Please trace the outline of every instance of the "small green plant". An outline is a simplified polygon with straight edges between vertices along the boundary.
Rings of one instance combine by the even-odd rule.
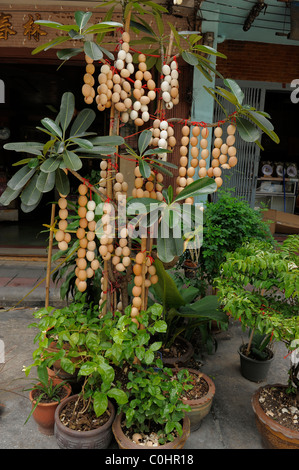
[[[220,189],[218,201],[212,203],[208,203],[204,213],[203,240],[200,256],[201,276],[207,279],[210,284],[213,284],[213,279],[219,275],[220,266],[225,260],[226,253],[232,252],[239,248],[242,244],[253,239],[266,240],[273,241],[268,224],[263,221],[261,212],[251,208],[247,202],[232,195],[234,189]]]
[[[27,389],[24,389],[24,391],[31,391],[36,392],[37,398],[34,397],[35,403],[26,420],[24,424],[26,424],[39,404],[41,402],[46,399],[47,401],[56,402],[60,403],[61,399],[60,390],[64,386],[66,382],[62,381],[54,385],[53,379],[49,378],[47,368],[45,363],[37,366],[37,383],[33,384],[31,388]]]
[[[216,296],[211,295],[200,298],[200,289],[195,285],[184,286],[182,282],[182,278],[165,270],[161,261],[157,259],[155,265],[159,280],[157,284],[155,284],[151,290],[156,301],[162,302],[164,319],[167,325],[167,331],[162,340],[164,346],[170,347],[178,335],[185,335],[197,328],[205,328],[213,320],[219,322],[225,327],[228,320],[227,316],[219,308],[219,303]]]
[[[182,421],[186,411],[190,411],[190,407],[182,402],[182,393],[185,387],[189,387],[188,382],[181,370],[177,375],[177,379],[174,379],[171,369],[163,368],[155,371],[153,368],[145,369],[137,365],[136,368],[128,373],[128,379],[127,388],[129,399],[127,403],[119,407],[119,413],[123,412],[125,416],[125,425],[127,429],[132,428],[132,432],[138,432],[149,433],[154,429],[158,428],[159,443],[162,444],[174,440],[174,430],[180,437],[183,431],[182,426]]]
[[[221,267],[220,276],[216,279],[215,284],[218,289],[218,297],[223,309],[235,319],[240,321],[244,331],[248,328],[266,338],[281,341],[291,350],[299,339],[299,287],[298,283],[299,273],[299,261],[298,257],[299,249],[299,235],[292,235],[287,238],[281,246],[275,247],[268,242],[256,240],[246,243],[233,253],[228,253],[224,262]],[[293,365],[290,370],[290,381],[299,387],[298,372],[298,365]],[[248,355],[256,343],[249,343],[247,349]]]

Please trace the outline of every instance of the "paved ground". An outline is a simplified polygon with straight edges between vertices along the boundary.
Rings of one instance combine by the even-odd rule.
[[[237,351],[243,336],[245,341],[247,337],[241,330],[239,324],[231,323],[228,330],[217,334],[218,349],[215,354],[203,358],[202,371],[213,378],[216,388],[216,393],[211,412],[204,420],[200,428],[195,432],[191,434],[184,449],[264,449],[255,425],[254,415],[251,406],[251,397],[259,385],[249,381],[241,376],[239,368],[239,357]],[[36,424],[32,418],[24,425],[31,407],[28,397],[28,392],[21,391],[31,383],[32,377],[26,379],[22,370],[23,366],[30,364],[35,346],[33,342],[37,329],[27,327],[32,322],[34,309],[28,307],[9,310],[0,310],[0,338],[5,344],[5,363],[0,365],[0,401],[4,406],[0,415],[0,432],[1,436],[0,449],[59,449],[54,436],[47,437],[42,435],[38,432]],[[276,344],[275,351],[275,357],[268,376],[267,383],[285,383],[289,364],[288,359],[283,359],[287,352],[282,344]],[[117,448],[116,443],[112,441],[111,448]]]

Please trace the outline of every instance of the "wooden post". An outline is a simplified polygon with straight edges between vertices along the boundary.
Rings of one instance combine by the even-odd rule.
[[[50,283],[51,263],[52,254],[53,240],[53,229],[55,217],[55,213],[56,205],[52,204],[51,212],[50,231],[49,237],[48,256],[47,262],[46,283],[46,292],[45,303],[45,307],[49,307],[49,295]]]

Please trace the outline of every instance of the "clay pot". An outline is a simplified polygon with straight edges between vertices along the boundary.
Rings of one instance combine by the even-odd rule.
[[[72,374],[65,372],[61,367],[61,362],[60,360],[56,360],[52,365],[55,376],[59,377],[62,380],[72,381],[76,381],[77,376],[78,372],[77,370]],[[47,349],[48,352],[57,353],[61,349],[57,348],[57,344],[54,340],[53,342],[51,342]],[[66,342],[63,346],[63,349],[67,350],[70,349],[70,345]],[[74,363],[78,362],[81,358],[70,358],[70,360]]]
[[[57,401],[49,403],[39,403],[33,413],[33,417],[37,424],[38,424],[38,428],[41,433],[47,435],[54,435],[54,419],[55,411],[60,402]],[[63,387],[66,393],[65,397],[61,400],[61,404],[65,400],[70,396],[72,391],[71,387],[67,383]],[[32,408],[35,406],[36,400],[34,400],[34,390],[30,390],[29,397],[32,403]],[[60,379],[52,379],[54,385],[62,382]],[[38,384],[41,385],[41,383]]]
[[[247,345],[242,345],[238,350],[240,357],[241,374],[247,379],[254,382],[258,383],[266,380],[271,363],[274,358],[272,350],[268,350],[269,354],[269,359],[263,360],[253,359],[248,357],[244,354],[244,350]]]
[[[61,412],[68,402],[72,401],[75,402],[79,395],[73,395],[65,400],[56,408],[55,415],[55,421],[54,432],[58,445],[62,449],[107,449],[112,439],[112,426],[115,416],[115,409],[112,403],[108,400],[108,406],[110,413],[110,418],[104,425],[96,429],[82,432],[70,429],[61,423],[59,416]]]
[[[189,278],[195,278],[198,270],[200,266],[191,260],[185,260],[183,264],[184,272],[186,277]]]
[[[261,435],[265,447],[272,449],[299,449],[299,431],[292,430],[279,424],[265,413],[259,403],[259,396],[263,388],[278,387],[282,389],[288,388],[286,386],[279,384],[267,385],[258,389],[252,397],[252,407],[255,414],[256,424],[257,428]]]
[[[180,367],[185,366],[189,362],[192,357],[194,353],[194,349],[191,343],[184,338],[182,337],[178,337],[177,339],[185,346],[186,350],[186,352],[179,357],[165,357],[162,349],[162,359],[164,366],[169,367]]]
[[[119,449],[133,449],[137,450],[144,449],[146,450],[153,449],[152,447],[144,446],[137,444],[130,439],[126,437],[122,430],[121,423],[125,414],[121,413],[116,416],[116,417],[113,423],[112,428],[113,433],[118,445]],[[186,415],[183,421],[183,431],[182,436],[178,437],[171,442],[154,448],[159,450],[175,449],[180,449],[184,448],[184,446],[190,434],[190,420]]]
[[[202,421],[207,415],[210,411],[215,393],[215,385],[211,378],[206,375],[198,370],[190,369],[188,368],[189,373],[195,374],[201,377],[205,380],[208,385],[209,389],[206,395],[198,399],[190,400],[183,400],[183,403],[189,405],[193,409],[189,412],[186,412],[186,416],[188,416],[190,420],[190,431],[193,432],[197,430],[200,426]]]

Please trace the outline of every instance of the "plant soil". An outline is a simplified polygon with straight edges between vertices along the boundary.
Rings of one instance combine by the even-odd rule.
[[[192,385],[192,389],[188,390],[184,390],[182,394],[182,399],[185,400],[197,400],[203,397],[207,394],[209,390],[209,386],[205,379],[199,375],[195,374],[190,371],[189,370],[189,374],[192,380],[188,384]],[[176,374],[174,372],[174,378],[176,378]]]
[[[110,414],[109,408],[106,410],[104,414],[99,417],[97,417],[93,409],[92,410],[85,401],[84,402],[80,396],[79,399],[75,401],[71,401],[67,403],[65,407],[61,411],[59,417],[62,424],[68,427],[69,429],[77,431],[88,431],[99,428],[105,424],[109,420]]]
[[[268,416],[274,420],[279,424],[291,430],[299,432],[299,410],[298,406],[296,402],[296,396],[293,394],[286,394],[285,388],[279,387],[271,387],[262,389],[259,398],[259,402],[261,407],[266,414]]]
[[[251,359],[261,361],[265,360],[266,361],[272,358],[273,357],[273,353],[271,349],[266,348],[264,352],[267,353],[267,357],[264,359],[260,358],[262,357],[257,357],[251,350],[247,356],[246,351],[247,345],[243,345],[240,349],[242,353],[242,354]]]
[[[50,398],[48,395],[44,394],[40,401],[40,403],[46,403],[59,402],[64,398],[66,397],[67,393],[67,392],[63,387],[58,388],[55,393],[55,397]],[[33,393],[33,398],[36,399],[43,393],[45,393],[40,390],[34,390]]]
[[[179,358],[187,352],[187,348],[184,343],[179,340],[180,339],[175,339],[171,346],[168,348],[163,348],[162,350],[162,354],[163,358],[173,358],[171,357]]]

